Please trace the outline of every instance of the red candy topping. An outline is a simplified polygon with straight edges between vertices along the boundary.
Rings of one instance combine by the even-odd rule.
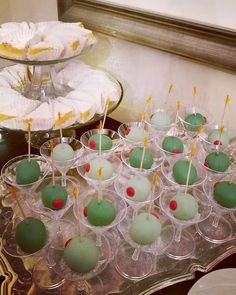
[[[58,200],[54,200],[52,203],[52,207],[55,209],[61,209],[63,207],[64,203],[61,199],[56,199]]]
[[[126,136],[130,133],[131,129],[129,128],[128,127],[125,131],[125,134]]]
[[[181,153],[178,149],[175,149],[175,151],[174,149],[172,153],[174,154],[178,154]]]
[[[214,145],[222,145],[222,142],[219,140],[215,140],[214,143]]]
[[[72,239],[71,237],[70,239],[65,242],[65,247],[69,244]]]
[[[176,211],[177,206],[178,206],[176,201],[175,200],[171,200],[169,204],[169,208],[174,211],[175,209]]]
[[[126,190],[126,192],[129,197],[133,197],[135,195],[135,191],[132,187],[128,187]]]
[[[90,171],[90,164],[88,162],[85,166],[85,171],[88,172]]]
[[[218,182],[217,182],[214,184],[214,188],[220,183]]]
[[[84,207],[83,213],[86,218],[87,216],[87,207]]]
[[[204,166],[207,168],[209,168],[209,164],[206,162],[205,161]]]
[[[94,149],[96,146],[96,142],[93,140],[92,139],[89,143],[89,147],[92,149]]]

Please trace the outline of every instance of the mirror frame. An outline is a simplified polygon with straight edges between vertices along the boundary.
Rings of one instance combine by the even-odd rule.
[[[146,12],[107,3],[98,0],[94,1],[90,0],[58,0],[59,16],[60,20],[67,21],[80,21],[89,29],[109,35],[118,38],[182,56],[218,67],[232,71],[236,71],[236,32],[231,30],[195,22],[155,13]]]

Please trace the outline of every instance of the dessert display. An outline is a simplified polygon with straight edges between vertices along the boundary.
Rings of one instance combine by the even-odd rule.
[[[9,186],[21,187],[19,199],[15,197],[13,203],[19,207],[15,214],[22,213],[24,219],[16,224],[14,235],[17,245],[15,252],[20,250],[30,255],[35,253],[51,243],[49,237],[51,233],[55,236],[50,247],[52,267],[63,278],[75,281],[82,281],[81,285],[86,286],[85,281],[102,271],[108,263],[112,263],[115,256],[116,269],[125,277],[135,280],[143,278],[151,272],[156,261],[153,257],[164,253],[171,259],[185,259],[194,255],[195,243],[193,236],[185,228],[208,220],[212,209],[218,212],[217,206],[227,213],[236,208],[236,185],[231,178],[219,182],[215,173],[203,184],[207,171],[193,159],[197,148],[200,156],[204,156],[206,167],[216,172],[225,172],[232,163],[230,136],[222,126],[207,133],[206,139],[215,146],[213,151],[205,157],[201,149],[202,143],[199,139],[200,126],[204,129],[212,118],[194,107],[180,115],[180,105],[178,101],[174,119],[166,100],[163,109],[152,108],[153,114],[148,117],[148,107],[152,97],[147,98],[141,121],[124,123],[120,127],[118,133],[110,129],[105,129],[105,121],[111,105],[115,105],[121,97],[121,87],[109,74],[78,61],[50,66],[54,73],[49,77],[48,72],[40,69],[41,82],[50,78],[55,91],[51,96],[47,93],[34,96],[29,95],[29,89],[37,71],[37,62],[42,65],[48,61],[49,65],[80,54],[82,50],[95,42],[92,32],[83,28],[80,23],[66,23],[57,22],[34,23],[8,23],[0,26],[0,55],[10,59],[16,58],[24,64],[6,67],[0,73],[0,127],[28,131],[28,154],[7,164],[2,171],[2,178]],[[61,135],[48,141],[40,147],[40,152],[44,159],[30,154],[31,132],[58,129]],[[84,132],[80,140],[70,137],[63,137],[63,129],[78,123],[85,124],[96,116],[105,118],[97,128]],[[39,218],[25,218],[24,207],[40,215],[53,217],[56,226],[51,228]],[[66,214],[75,221],[74,230],[67,232],[61,226],[61,217]],[[51,165],[50,176],[45,178],[50,169],[45,169],[38,158]],[[111,260],[109,241],[114,245],[113,254]],[[4,247],[13,248],[4,237]],[[227,153],[223,152],[220,146],[227,146]],[[216,227],[213,221],[210,225],[213,232]],[[73,214],[68,210],[73,204]],[[122,272],[122,264],[128,268]],[[188,150],[191,140],[194,145]],[[215,184],[214,190],[212,184],[213,180]],[[30,185],[30,190],[24,191]],[[87,292],[84,288],[81,292]]]
[[[228,155],[223,152],[215,151],[207,155],[205,161],[204,166],[218,172],[224,172],[229,168],[230,164],[230,159]]]
[[[16,183],[21,185],[30,184],[37,181],[39,178],[41,173],[40,168],[40,167],[37,161],[33,159],[22,159],[16,166]]]
[[[92,199],[84,209],[84,214],[87,218],[90,224],[91,224],[95,226],[105,226],[111,224],[114,220],[116,216],[116,212],[114,207],[111,201],[103,199],[101,200],[96,199]]]
[[[99,158],[95,158],[85,165],[86,175],[88,177],[95,180],[106,180],[112,178],[113,174],[113,167],[110,161],[106,159]],[[101,169],[100,172],[102,173],[99,173],[99,169]]]
[[[189,167],[190,164],[188,160],[178,160],[174,165],[172,170],[173,172],[173,176],[176,182],[183,185],[186,184]],[[194,165],[191,165],[189,180],[188,184],[191,185],[195,183],[198,177],[196,167],[195,169]]]
[[[151,183],[147,177],[139,175],[138,175],[130,178],[125,184],[125,189],[126,197],[131,200],[141,202],[147,200],[150,195],[151,191]]]
[[[130,165],[135,168],[141,168],[139,167],[146,169],[150,169],[153,164],[153,157],[152,152],[145,148],[144,155],[142,166],[141,167],[142,156],[144,148],[145,147],[135,147],[131,153],[130,152],[129,159]]]
[[[214,186],[213,197],[214,195],[214,200],[220,205],[224,207],[231,208],[235,208],[236,206],[236,184],[232,182],[228,181],[220,181],[222,182],[217,182]]]
[[[38,251],[42,248],[43,248],[46,243],[47,239],[47,231],[45,226],[43,222],[40,220],[36,218],[28,218],[23,220],[17,224],[16,229],[15,235],[16,241],[21,250],[27,253],[34,253]]]
[[[162,148],[166,151],[170,153],[178,154],[183,152],[184,148],[182,141],[178,137],[174,136],[166,136],[162,142]]]
[[[192,219],[197,215],[198,211],[198,206],[197,202],[194,197],[190,194],[183,194],[179,193],[175,195],[174,195],[172,199],[170,200],[169,205],[170,209],[173,214],[175,218],[182,220],[187,220]]]
[[[137,243],[143,245],[151,244],[152,243],[158,238],[161,232],[161,225],[159,221],[156,216],[151,215],[146,212],[143,212],[136,216],[133,221],[131,225],[129,230],[131,238]]]
[[[99,260],[99,252],[98,248],[93,240],[89,238],[85,238],[84,236],[83,240],[80,236],[78,236],[69,241],[64,250],[63,257],[63,258],[65,262],[71,270],[72,270],[79,273],[87,273],[90,271],[95,268]]]
[[[44,206],[53,210],[58,210],[64,207],[67,201],[68,195],[67,190],[62,186],[58,184],[49,183],[49,184],[45,186],[42,190],[41,194],[41,198]]]

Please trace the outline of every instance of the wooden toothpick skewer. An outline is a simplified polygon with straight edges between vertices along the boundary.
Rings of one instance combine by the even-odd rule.
[[[177,132],[177,126],[179,114],[180,106],[180,100],[178,99],[176,103],[176,111],[175,124],[174,128],[175,132],[176,135]]]
[[[20,203],[18,199],[17,192],[14,188],[10,187],[9,190],[12,196],[16,201],[19,209],[24,219],[26,219],[26,215],[23,209],[23,208]]]
[[[196,100],[197,88],[195,84],[193,87],[193,101],[194,113],[196,116]]]
[[[59,125],[60,138],[61,144],[62,142],[63,134],[62,130],[61,121],[61,114],[62,113],[58,112],[58,121],[60,122]]]
[[[101,120],[100,122],[98,130],[99,128],[99,158],[101,158],[102,152],[101,153],[102,149],[102,134],[103,126],[102,128],[103,125]]]
[[[52,182],[54,186],[55,183],[55,177],[54,164],[53,153],[54,145],[52,140],[50,140],[50,144],[51,156],[52,166],[51,164],[52,168]]]
[[[140,166],[140,170],[142,170],[144,160],[145,152],[148,142],[148,138],[146,137],[144,137],[143,148],[141,160]]]
[[[111,102],[110,98],[108,97],[106,101],[106,105],[104,115],[102,126],[102,129],[104,129],[105,125],[105,123],[107,116],[109,106]]]
[[[153,175],[152,183],[152,187],[151,198],[150,203],[148,209],[148,213],[150,216],[151,212],[153,206],[153,202],[155,191],[155,189],[158,183],[158,175],[156,174]]]
[[[32,123],[32,118],[28,118],[28,119],[23,120],[23,124],[26,124],[27,125],[28,141],[28,161],[30,161],[31,149],[31,139]]]
[[[173,84],[170,84],[168,88],[168,92],[165,100],[164,105],[167,105],[169,100],[170,93],[172,92],[173,88]]]
[[[99,180],[98,195],[98,201],[100,202],[103,198],[102,192],[102,188],[101,179],[100,179],[102,175],[102,173],[103,167],[100,167],[97,172],[98,172]]]
[[[230,101],[229,95],[227,95],[225,99],[225,102],[223,111],[220,123],[220,126],[224,125],[223,124],[226,111],[226,108]]]
[[[224,129],[224,125],[220,125],[219,129],[220,131],[219,142],[220,143],[216,145],[217,153],[219,153],[219,148],[221,144],[222,132],[223,134]]]
[[[190,160],[188,170],[186,183],[185,188],[185,196],[187,193],[189,182],[190,175],[191,171],[192,163],[195,153],[196,149],[193,145],[191,148],[190,155]]]
[[[80,201],[78,195],[78,189],[76,185],[74,184],[72,188],[72,194],[75,199],[77,202],[77,207],[78,221],[78,225],[80,236],[81,241],[83,238],[83,230],[82,225],[80,219]]]

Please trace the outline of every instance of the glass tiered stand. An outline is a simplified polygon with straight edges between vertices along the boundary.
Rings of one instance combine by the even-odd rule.
[[[62,86],[57,83],[56,66],[70,61],[74,59],[79,58],[79,55],[62,59],[41,61],[34,61],[14,59],[9,58],[4,56],[0,56],[0,61],[6,62],[10,62],[10,65],[15,64],[23,64],[27,67],[28,77],[30,82],[25,84],[21,91],[22,95],[29,99],[36,100],[43,102],[47,102],[51,99],[58,97],[65,97],[72,89],[68,86]],[[31,138],[31,145],[36,148],[40,148],[41,144],[51,138],[59,137],[59,130],[52,129],[46,130],[32,131]],[[84,123],[77,122],[67,128],[63,128],[63,135],[67,137],[75,137],[76,133],[76,129],[89,125],[98,121],[103,118],[104,114],[95,114],[91,119]],[[119,100],[115,103],[110,103],[108,110],[108,115],[112,112],[118,107],[122,100],[123,96],[123,88],[121,83],[109,74],[109,77],[112,82],[116,83],[119,88],[120,95]],[[2,129],[3,135],[7,132],[23,132],[20,130],[14,130],[5,128],[0,126],[0,132]],[[84,56],[89,49],[82,50]],[[27,133],[26,136],[26,141],[27,139]]]

